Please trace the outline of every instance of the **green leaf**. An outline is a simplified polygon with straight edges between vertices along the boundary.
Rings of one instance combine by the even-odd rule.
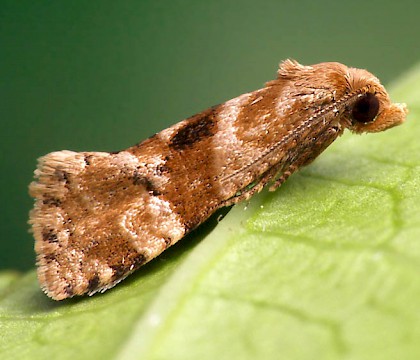
[[[211,223],[188,237],[115,288],[103,294],[60,302],[51,301],[39,290],[34,271],[22,276],[9,272],[0,274],[0,359],[7,359],[215,359],[338,359],[420,359],[420,276],[420,141],[420,66],[393,85],[392,95],[395,100],[407,102],[411,112],[406,124],[381,134],[359,136],[348,134],[334,143],[315,163],[294,176],[275,193],[262,192],[248,203],[236,206],[210,234],[204,236]]]

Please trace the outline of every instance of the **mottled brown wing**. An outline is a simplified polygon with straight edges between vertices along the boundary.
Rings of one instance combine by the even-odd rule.
[[[39,281],[47,294],[57,300],[86,293],[92,294],[112,287],[143,264],[154,258],[208,218],[216,209],[248,197],[260,189],[277,174],[290,172],[291,166],[302,165],[333,141],[338,133],[326,130],[331,126],[316,119],[308,124],[303,121],[312,117],[319,108],[318,100],[301,95],[287,113],[282,110],[284,84],[276,83],[265,88],[241,96],[189,118],[124,151],[112,154],[93,152],[80,153],[65,151],[52,153],[40,159],[35,181],[31,186],[31,195],[37,200],[30,220],[35,234]],[[307,109],[306,102],[311,102],[312,107]]]
[[[129,153],[121,152],[117,154],[99,153],[78,153],[67,151],[62,151],[49,154],[39,160],[39,165],[36,173],[37,181],[31,184],[30,193],[37,200],[30,219],[36,241],[35,248],[37,253],[38,275],[41,285],[48,295],[57,300],[85,293],[91,294],[110,288],[140,266],[159,254],[172,243],[180,239],[185,232],[182,220],[172,209],[171,204],[155,194],[145,175],[145,164]]]

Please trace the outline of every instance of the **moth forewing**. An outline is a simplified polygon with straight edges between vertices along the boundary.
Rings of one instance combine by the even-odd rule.
[[[364,70],[350,68],[338,63],[323,63],[307,67],[289,59],[280,65],[277,79],[269,82],[265,87],[215,106],[177,124],[128,149],[116,153],[60,151],[48,154],[40,159],[30,191],[35,200],[35,205],[29,217],[35,239],[39,280],[42,288],[52,299],[61,300],[76,295],[93,294],[110,288],[144,264],[151,260],[202,223],[219,208],[249,198],[270,182],[272,191],[283,183],[293,172],[312,161],[347,128],[357,133],[381,131],[404,122],[406,111],[405,105],[391,103],[387,93],[377,78]]]

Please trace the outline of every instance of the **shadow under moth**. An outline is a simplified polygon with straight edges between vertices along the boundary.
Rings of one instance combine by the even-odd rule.
[[[36,201],[29,220],[35,239],[39,282],[46,294],[57,301],[77,295],[94,294],[109,289],[140,267],[160,254],[206,220],[218,209],[249,198],[269,183],[270,190],[275,190],[295,171],[311,162],[347,128],[356,133],[382,131],[402,123],[407,113],[405,104],[393,104],[379,80],[367,71],[332,62],[306,66],[292,60],[286,60],[280,64],[277,78],[267,83],[263,88],[240,96],[204,111],[178,123],[125,150],[117,152],[81,152],[63,151],[53,152],[40,158],[29,192]]]

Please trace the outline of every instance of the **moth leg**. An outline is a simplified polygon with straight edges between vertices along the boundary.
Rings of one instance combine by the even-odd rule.
[[[250,198],[255,194],[261,191],[266,184],[271,181],[273,177],[278,173],[278,167],[272,167],[262,176],[257,184],[251,188],[225,201],[221,206],[229,206]],[[269,191],[273,191],[275,190],[288,179],[288,177],[296,171],[300,166],[292,165],[269,187]]]
[[[298,166],[294,165],[291,165],[273,184],[269,187],[269,191],[271,192],[274,191],[284,183],[289,177],[291,175],[298,169]]]
[[[274,167],[270,169],[265,173],[263,175],[259,180],[259,181],[256,185],[249,189],[243,192],[228,199],[223,203],[222,202],[222,206],[229,206],[237,203],[244,200],[248,200],[250,198],[255,194],[261,191],[266,184],[274,177],[277,172],[277,167]]]

